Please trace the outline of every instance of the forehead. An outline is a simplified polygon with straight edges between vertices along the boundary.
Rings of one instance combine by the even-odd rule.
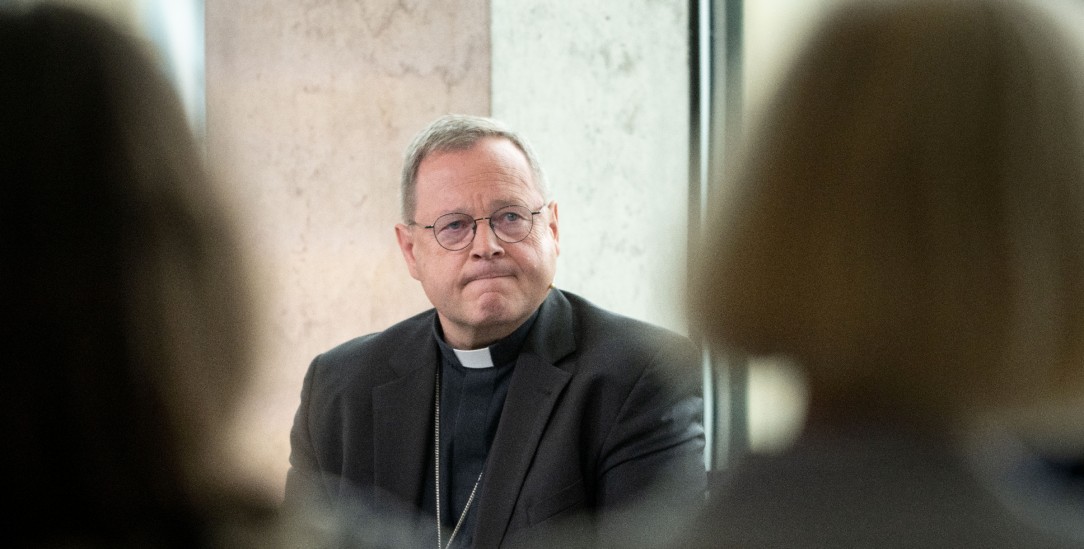
[[[534,202],[542,199],[535,188],[533,174],[524,153],[509,140],[495,137],[489,137],[481,139],[469,149],[435,152],[427,156],[418,167],[416,192],[419,210],[436,207],[498,206],[510,202]]]

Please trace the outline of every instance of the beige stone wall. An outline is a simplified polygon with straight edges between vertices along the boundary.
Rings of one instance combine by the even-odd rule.
[[[257,351],[258,373],[234,438],[248,474],[281,495],[289,450],[288,434],[306,367],[316,354],[350,338],[377,330],[429,306],[420,287],[407,273],[392,231],[398,219],[398,173],[407,140],[425,123],[442,112],[490,113],[489,9],[487,0],[384,2],[348,0],[206,0],[207,151],[231,203],[237,208],[260,296]]]

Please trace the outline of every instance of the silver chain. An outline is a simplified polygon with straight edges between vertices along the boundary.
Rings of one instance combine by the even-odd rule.
[[[434,434],[435,460],[435,497],[437,540],[437,549],[447,549],[451,547],[452,542],[460,529],[475,497],[483,473],[480,472],[457,523],[450,536],[446,546],[442,542],[441,506],[440,489],[440,416],[441,384],[441,365],[438,364],[436,370]]]

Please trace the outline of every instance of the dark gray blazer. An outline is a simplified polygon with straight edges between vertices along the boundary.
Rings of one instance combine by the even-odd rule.
[[[703,415],[698,350],[687,338],[655,326],[602,310],[572,293],[551,290],[516,362],[503,412],[490,452],[475,508],[475,548],[555,544],[553,536],[565,537],[559,543],[589,546],[628,544],[661,535],[655,524],[672,524],[671,514],[683,515],[700,502],[705,486]],[[432,474],[434,383],[439,351],[433,332],[435,310],[429,310],[378,333],[354,339],[316,357],[307,373],[291,436],[291,462],[286,491],[287,504],[316,496],[326,502],[341,503],[345,498],[380,517],[406,510],[415,515],[420,529],[433,529],[431,511],[418,511],[426,476]]]

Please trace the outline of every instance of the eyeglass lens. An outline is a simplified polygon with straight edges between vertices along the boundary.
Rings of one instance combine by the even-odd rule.
[[[501,240],[508,243],[514,243],[522,241],[529,235],[533,225],[533,212],[522,206],[508,206],[493,212],[490,216],[476,220],[469,215],[461,213],[446,214],[440,217],[434,222],[433,229],[438,244],[451,251],[459,250],[468,246],[473,240],[476,230],[477,221],[488,220],[496,236]]]

